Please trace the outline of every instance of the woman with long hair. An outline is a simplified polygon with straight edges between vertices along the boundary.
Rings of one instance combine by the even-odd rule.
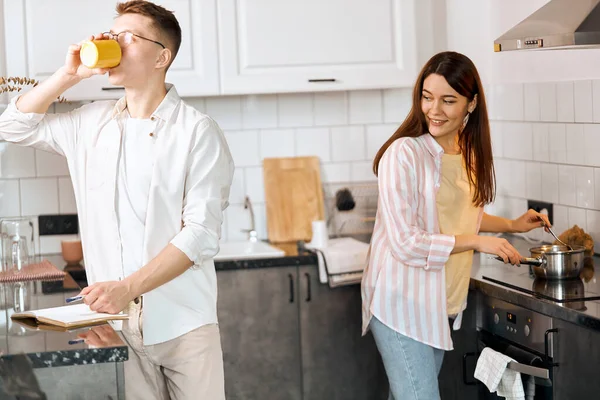
[[[363,314],[363,333],[371,330],[384,363],[390,386],[390,400],[439,400],[438,377],[445,351],[452,349],[449,318],[454,319],[453,328],[459,329],[463,310],[466,306],[473,251],[499,255],[506,263],[519,264],[522,256],[505,238],[478,235],[482,232],[526,232],[549,223],[546,216],[530,210],[513,221],[483,212],[483,206],[492,202],[495,195],[495,180],[489,122],[483,89],[477,69],[469,58],[456,52],[443,52],[433,56],[424,66],[418,77],[414,88],[412,109],[403,123],[377,153],[373,166],[379,185],[378,209],[367,266],[362,280]]]

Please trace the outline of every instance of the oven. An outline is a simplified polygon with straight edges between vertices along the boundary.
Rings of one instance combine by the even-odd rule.
[[[463,377],[465,384],[478,385],[479,399],[502,399],[494,393],[490,393],[486,386],[471,376],[471,380],[467,379],[466,368],[468,358],[477,357],[486,346],[510,357],[516,361],[509,363],[508,368],[521,372],[521,377],[527,400],[550,400],[554,397],[552,384],[555,365],[553,357],[555,353],[554,340],[557,330],[553,328],[552,318],[510,303],[486,296],[481,296],[477,314],[477,330],[478,352],[465,354],[463,360]]]

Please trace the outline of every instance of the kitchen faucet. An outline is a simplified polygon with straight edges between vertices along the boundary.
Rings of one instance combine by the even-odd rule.
[[[249,210],[250,216],[250,225],[251,225],[250,229],[242,229],[243,232],[247,232],[248,234],[248,240],[251,242],[256,242],[258,241],[257,234],[255,227],[255,219],[252,204],[249,197],[245,195],[244,208],[245,209]]]

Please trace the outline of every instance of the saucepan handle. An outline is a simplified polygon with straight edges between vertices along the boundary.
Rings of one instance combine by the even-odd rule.
[[[545,259],[541,258],[523,258],[520,263],[522,265],[527,265],[540,266],[545,267],[546,264]],[[504,260],[499,256],[497,256],[493,258],[495,259],[504,262]]]

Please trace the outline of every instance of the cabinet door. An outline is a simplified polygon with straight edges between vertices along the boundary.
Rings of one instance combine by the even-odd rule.
[[[387,381],[384,368],[371,333],[361,337],[362,318],[361,313],[361,296],[360,285],[332,288],[319,282],[317,266],[299,267],[300,293],[300,315],[303,382],[303,400],[340,400],[387,399]]]
[[[467,353],[477,353],[477,342],[476,319],[477,302],[478,296],[477,292],[471,291],[469,293],[467,309],[463,312],[463,318],[460,330],[451,332],[454,347],[453,351],[445,352],[442,368],[439,375],[439,384],[441,400],[478,400],[478,389],[477,382],[473,376],[477,357],[472,356],[468,356],[463,366],[463,358]],[[470,385],[464,384],[463,373],[463,369],[466,369],[467,382],[476,384]]]
[[[220,0],[218,4],[219,10],[219,44],[221,59],[221,72],[222,92],[226,94],[304,91],[339,90],[408,86],[413,84],[417,64],[414,0],[303,0]]]
[[[218,315],[223,351],[225,374],[226,396],[229,400],[280,399],[301,400],[301,382],[299,338],[300,332],[298,314],[297,267],[279,267],[274,268],[222,271],[217,272],[219,293],[218,304]]]
[[[600,369],[600,332],[556,319],[554,319],[554,327],[558,329],[558,333],[553,336],[554,341],[555,361],[559,365],[554,368],[553,387],[553,395],[555,400],[589,399],[597,399],[600,392],[600,381],[597,376]],[[594,303],[588,302],[588,307],[595,307]]]
[[[86,38],[93,34],[109,30],[115,16],[115,2],[100,2],[93,0],[11,0],[4,2],[5,36],[11,39],[6,42],[6,53],[7,75],[12,76],[25,76],[40,80],[47,78],[63,65],[68,46]],[[218,62],[216,54],[216,0],[160,0],[155,2],[175,12],[182,29],[182,41],[180,50],[168,73],[167,81],[175,84],[181,96],[218,94]],[[64,93],[68,100],[89,100],[118,98],[124,94],[123,90],[110,84],[107,76],[95,76],[81,82]]]

